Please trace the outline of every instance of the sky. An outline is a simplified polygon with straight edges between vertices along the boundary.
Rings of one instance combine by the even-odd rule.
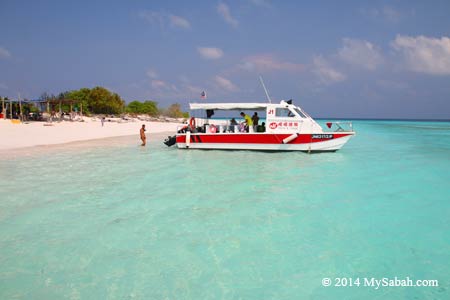
[[[186,110],[189,102],[267,102],[266,96],[259,79],[262,75],[272,101],[292,99],[314,117],[360,118],[439,119],[450,119],[450,1],[284,1],[264,0],[208,1],[114,1],[42,1],[0,0],[0,97],[37,99],[45,92],[52,94],[88,87],[102,86],[120,95],[126,102],[150,100],[158,102],[160,107],[166,107],[173,103],[180,103]],[[206,91],[207,100],[200,100],[201,91]]]

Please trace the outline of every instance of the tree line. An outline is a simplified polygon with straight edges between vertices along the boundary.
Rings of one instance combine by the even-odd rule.
[[[125,102],[117,93],[114,93],[103,87],[95,87],[91,89],[87,88],[82,88],[78,90],[74,90],[63,92],[57,96],[44,93],[41,95],[40,100],[61,99],[66,99],[75,100],[83,105],[83,113],[88,114],[121,114],[125,113],[134,114],[145,114],[156,117],[162,115],[175,118],[189,117],[189,113],[182,111],[180,104],[176,103],[171,105],[167,108],[159,108],[157,102],[149,100],[141,101],[135,100],[127,104]],[[69,108],[64,105],[62,110],[66,110]],[[74,109],[80,110],[77,104]]]

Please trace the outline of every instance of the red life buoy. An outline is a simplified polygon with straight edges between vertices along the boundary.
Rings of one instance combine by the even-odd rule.
[[[212,133],[216,133],[217,131],[217,127],[214,125],[210,125],[210,132]]]
[[[195,129],[196,127],[196,122],[194,117],[191,117],[189,123],[189,127],[190,125],[191,129]]]

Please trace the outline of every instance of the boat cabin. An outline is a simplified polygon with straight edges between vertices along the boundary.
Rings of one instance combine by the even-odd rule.
[[[292,101],[285,101],[283,100],[278,103],[190,103],[190,110],[201,110],[206,111],[206,120],[204,123],[204,133],[268,133],[272,134],[277,133],[290,133],[294,132],[311,133],[317,133],[323,131],[321,126],[299,107],[292,104]],[[259,113],[261,119],[265,119],[265,125],[263,130],[261,130],[261,120],[259,127],[249,127],[247,131],[242,131],[238,125],[230,124],[230,121],[222,122],[210,118],[214,113],[215,110],[228,111],[236,111],[236,119],[243,119],[238,115],[242,111],[254,111]]]

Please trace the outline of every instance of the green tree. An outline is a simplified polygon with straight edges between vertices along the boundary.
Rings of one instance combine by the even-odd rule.
[[[153,101],[147,101],[141,102],[136,100],[131,102],[127,105],[126,111],[130,113],[139,114],[147,114],[152,116],[156,116],[159,114],[159,110],[157,106],[157,103]]]
[[[83,107],[83,112],[84,114],[88,114],[90,113],[89,108],[89,103],[90,89],[88,88],[80,88],[82,89],[70,91],[66,96],[68,100],[69,99],[80,101],[74,106],[79,110],[77,111],[81,111],[81,107],[81,103]]]
[[[106,89],[102,87],[96,87],[91,90],[89,94],[88,107],[90,112],[96,113],[118,114],[123,112],[124,102],[118,94],[112,93]]]
[[[79,104],[74,106],[80,111],[81,109],[81,102],[83,106],[83,113],[110,114],[118,114],[123,112],[125,106],[124,102],[118,94],[110,92],[110,91],[102,87],[96,87],[92,89],[86,88],[82,88],[78,90],[74,90],[66,92],[60,93],[58,97],[60,99],[70,99],[79,101]]]
[[[177,103],[170,105],[165,112],[165,116],[166,115],[169,117],[176,118],[180,118],[187,117],[190,115],[187,113],[182,111],[181,109],[181,105]]]
[[[159,110],[157,106],[157,103],[153,101],[144,101],[143,105],[142,106],[142,113],[148,114],[152,116],[156,116],[159,114]]]
[[[142,102],[136,100],[129,103],[126,108],[126,112],[131,113],[137,114],[141,113],[143,104]]]

